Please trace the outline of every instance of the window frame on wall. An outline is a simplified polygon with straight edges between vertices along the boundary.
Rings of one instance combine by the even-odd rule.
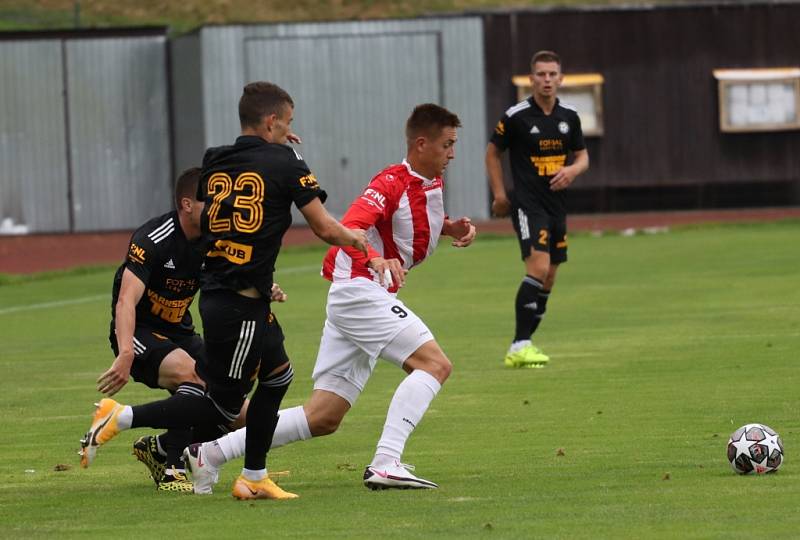
[[[719,130],[724,133],[744,133],[786,131],[800,129],[800,68],[796,67],[780,68],[713,69],[713,75],[718,85],[718,96]],[[756,121],[749,123],[735,123],[731,121],[732,108],[730,105],[733,88],[752,85],[782,85],[792,87],[794,95],[794,120],[785,122],[771,121]],[[762,106],[769,106],[768,103]]]
[[[594,111],[582,111],[578,107],[578,112],[581,122],[584,136],[593,137],[600,137],[604,134],[603,111],[603,89],[604,79],[601,73],[578,73],[574,74],[564,74],[562,83],[559,89],[559,96],[567,104],[571,104],[570,94],[579,93],[587,93],[593,104]],[[530,74],[512,76],[512,82],[517,89],[518,101],[524,101],[531,93]]]

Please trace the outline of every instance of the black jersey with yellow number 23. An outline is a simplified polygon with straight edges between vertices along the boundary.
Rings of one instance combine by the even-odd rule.
[[[205,201],[202,223],[205,256],[202,288],[206,290],[222,288],[240,290],[255,287],[265,296],[269,296],[275,264],[284,234],[292,223],[291,208],[292,202],[300,209],[317,197],[324,203],[326,195],[300,155],[290,146],[267,142],[259,136],[239,136],[234,145],[209,148],[204,157],[198,198]]]

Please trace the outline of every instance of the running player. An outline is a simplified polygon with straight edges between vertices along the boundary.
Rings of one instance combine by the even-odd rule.
[[[405,443],[451,372],[452,365],[423,321],[397,297],[397,291],[403,285],[407,271],[423,262],[434,250],[441,234],[451,236],[455,247],[466,247],[472,243],[477,231],[467,217],[452,221],[444,214],[442,174],[455,153],[454,147],[460,122],[456,115],[438,105],[424,104],[415,108],[406,124],[407,156],[402,163],[389,166],[375,176],[364,191],[352,204],[343,219],[344,225],[366,229],[370,245],[369,254],[365,255],[351,248],[330,248],[323,262],[323,276],[331,282],[327,303],[327,317],[313,374],[314,390],[305,405],[281,411],[272,447],[333,433],[363,390],[379,356],[409,373],[398,387],[390,404],[384,428],[372,462],[365,469],[363,481],[369,488],[437,488],[437,484],[412,474],[413,467],[400,463]],[[247,430],[239,430],[211,443],[192,445],[183,452],[192,472],[196,493],[210,493],[222,464],[243,454],[250,427],[249,420]]]
[[[577,177],[588,169],[589,161],[577,112],[555,97],[563,79],[559,55],[550,51],[538,51],[531,59],[531,97],[508,109],[496,127],[487,148],[485,162],[493,195],[492,212],[499,217],[510,215],[518,237],[526,272],[515,298],[515,335],[504,361],[508,367],[543,367],[550,359],[530,339],[543,318],[559,265],[567,260],[566,190]],[[501,154],[509,149],[514,190],[509,198],[504,187]],[[569,152],[573,155],[572,164],[566,165]]]
[[[266,475],[266,455],[277,418],[277,410],[293,374],[283,347],[283,334],[270,309],[273,270],[283,236],[291,222],[291,204],[295,203],[317,236],[331,244],[350,246],[367,253],[365,231],[346,229],[326,212],[322,204],[326,195],[300,156],[285,144],[289,138],[294,105],[288,93],[272,83],[257,82],[246,85],[238,107],[243,134],[231,145],[207,150],[198,193],[206,205],[201,219],[205,245],[203,288],[199,309],[203,318],[207,357],[198,359],[197,373],[207,384],[207,395],[177,393],[168,399],[134,407],[126,406],[107,398],[100,401],[83,444],[81,464],[85,467],[91,463],[98,448],[123,430],[136,427],[181,428],[230,423],[236,418],[256,378],[258,382],[246,415],[249,429],[244,471],[234,485],[233,495],[243,499],[266,498],[280,499],[297,497],[274,485]]]

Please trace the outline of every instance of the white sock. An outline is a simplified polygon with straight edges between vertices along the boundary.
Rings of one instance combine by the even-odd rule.
[[[510,353],[516,352],[524,347],[529,346],[532,344],[531,340],[522,340],[518,341],[514,341],[511,345],[508,351]]]
[[[411,433],[419,422],[442,386],[432,375],[418,368],[405,378],[397,388],[390,404],[382,435],[377,445],[376,455],[371,465],[380,466],[385,463],[387,458],[400,460],[407,440]]]
[[[202,443],[202,453],[206,462],[212,467],[219,468],[223,466],[227,461],[217,439],[213,441]]]
[[[248,480],[253,482],[257,482],[261,480],[267,476],[267,469],[253,470],[242,468],[242,475]]]
[[[312,437],[306,416],[302,405],[279,411],[279,417],[273,438],[271,448],[276,448],[300,440],[306,440]],[[217,467],[229,461],[245,455],[246,428],[241,428],[216,440],[223,456],[224,461],[219,464],[214,464],[214,458],[209,454],[209,463]]]
[[[279,419],[273,437],[271,448],[272,449],[300,440],[306,440],[312,438],[307,418],[305,414],[303,406],[297,406],[295,407],[286,409],[279,411]]]
[[[133,417],[132,406],[123,406],[123,410],[119,414],[117,418],[117,426],[120,431],[130,429],[132,422]]]
[[[215,440],[224,457],[224,463],[245,455],[246,428],[243,427],[225,435]]]

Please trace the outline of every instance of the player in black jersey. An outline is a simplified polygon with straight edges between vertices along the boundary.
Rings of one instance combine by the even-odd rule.
[[[273,269],[283,235],[291,222],[290,204],[298,206],[314,232],[329,244],[354,246],[367,254],[365,231],[347,229],[330,216],[322,205],[325,195],[299,155],[285,145],[290,136],[293,102],[286,92],[271,83],[253,83],[246,86],[239,105],[242,134],[233,146],[210,149],[206,154],[198,192],[207,203],[202,218],[206,270],[202,274],[201,314],[204,323],[206,358],[200,357],[195,369],[208,386],[205,396],[177,393],[167,399],[131,408],[106,397],[98,405],[89,431],[82,442],[81,463],[85,468],[94,459],[97,449],[124,429],[140,427],[169,428],[204,427],[230,423],[237,417],[247,394],[257,379],[258,384],[249,405],[247,417],[248,435],[244,474],[234,483],[234,494],[240,498],[294,498],[267,479],[265,458],[277,420],[277,411],[293,374],[283,347],[283,332],[270,310]]]
[[[566,196],[564,192],[578,176],[588,169],[589,160],[577,111],[560,102],[556,95],[563,78],[560,57],[552,51],[538,51],[531,59],[531,97],[508,109],[495,128],[486,151],[486,165],[493,197],[492,210],[497,217],[511,215],[514,228],[517,233],[526,272],[515,299],[516,326],[514,339],[505,358],[505,365],[516,367],[543,367],[550,358],[530,342],[545,312],[547,301],[555,281],[558,266],[567,260]],[[513,182],[513,192],[508,196],[504,186],[501,155],[508,148]]]
[[[116,394],[131,378],[152,388],[161,388],[173,393],[203,395],[205,385],[195,372],[195,361],[203,352],[203,340],[195,331],[189,307],[199,288],[202,254],[198,249],[197,242],[201,236],[200,223],[203,202],[194,199],[200,176],[200,168],[189,168],[180,175],[175,186],[175,210],[150,220],[134,232],[131,238],[126,259],[115,274],[112,293],[112,316],[109,339],[116,358],[111,367],[97,379],[97,390],[109,396]],[[180,458],[184,442],[192,436],[189,430],[172,430],[157,437],[145,436],[134,442],[134,454],[147,465],[159,490],[192,491],[191,483],[186,480]]]
[[[150,220],[134,232],[131,238],[126,259],[115,274],[112,293],[112,316],[109,340],[116,357],[111,367],[98,378],[98,391],[110,396],[118,392],[127,382],[130,376],[152,388],[163,388],[175,393],[184,381],[203,386],[202,380],[195,374],[194,361],[202,352],[202,339],[195,331],[189,308],[200,286],[199,281],[202,255],[196,242],[201,237],[200,218],[204,203],[194,199],[200,175],[199,167],[183,171],[176,184],[175,193],[176,210]]]
[[[209,149],[205,154],[199,194],[207,201],[202,223],[207,248],[200,306],[206,341],[207,359],[197,367],[201,375],[208,383],[209,394],[220,411],[230,415],[237,413],[254,380],[259,380],[248,407],[245,460],[242,474],[233,485],[233,495],[240,499],[273,498],[295,498],[270,481],[266,472],[266,456],[275,428],[279,406],[293,375],[282,341],[270,339],[270,328],[281,329],[270,310],[269,300],[274,268],[283,236],[291,223],[291,204],[296,205],[316,235],[330,244],[353,246],[367,253],[365,231],[347,229],[327,213],[322,204],[326,198],[315,177],[299,154],[285,144],[291,132],[294,104],[288,93],[272,83],[256,82],[246,85],[238,107],[242,132],[233,145]]]

